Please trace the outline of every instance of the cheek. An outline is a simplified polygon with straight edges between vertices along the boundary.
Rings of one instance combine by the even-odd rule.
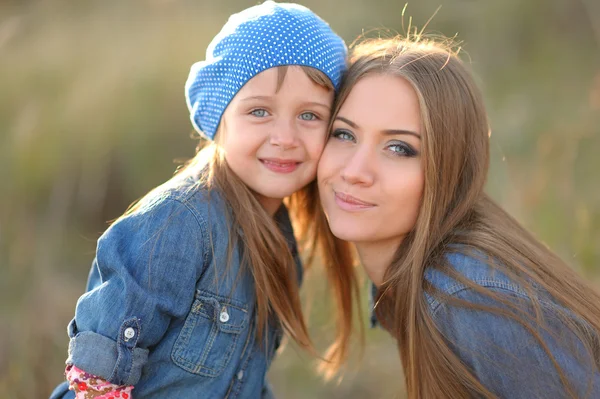
[[[409,194],[408,203],[408,216],[410,220],[411,226],[411,230],[414,226],[421,206],[424,183],[424,179],[422,173],[421,173],[414,179],[407,189]]]
[[[331,178],[334,172],[335,168],[336,160],[335,151],[333,151],[333,147],[330,145],[325,145],[318,164],[317,177],[320,182],[325,179]]]
[[[413,228],[417,218],[422,202],[422,198],[424,183],[423,175],[422,174],[418,176],[411,188],[411,194],[412,192],[411,199],[411,216]]]
[[[400,173],[395,173],[392,179],[387,179],[388,194],[388,200],[390,204],[390,211],[399,215],[403,215],[403,219],[410,223],[414,224],[419,211],[422,200],[422,196],[424,184],[424,176],[419,164],[409,170],[405,170]]]
[[[222,143],[222,147],[225,152],[225,156],[229,162],[239,159],[241,149],[238,143],[235,138],[236,137],[226,136]]]
[[[264,142],[257,127],[247,123],[246,124],[237,122],[226,126],[229,128],[224,137],[223,148],[225,148],[227,154],[233,157],[233,154],[238,157],[247,157],[253,155]]]
[[[250,166],[249,162],[251,161],[252,152],[247,142],[233,134],[227,134],[222,143],[222,147],[224,151],[227,162],[236,174],[243,175],[245,171],[249,170]]]
[[[318,161],[322,154],[325,147],[326,142],[325,133],[313,131],[314,132],[307,132],[306,137],[303,141],[303,144],[306,150],[309,159]]]

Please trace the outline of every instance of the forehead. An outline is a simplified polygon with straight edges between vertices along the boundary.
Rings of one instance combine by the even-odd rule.
[[[238,93],[242,93],[246,94],[251,93],[255,94],[259,92],[263,94],[275,94],[284,89],[292,89],[297,91],[310,93],[319,92],[328,93],[330,90],[318,84],[311,78],[307,74],[302,67],[294,65],[288,66],[280,66],[267,69],[259,73],[248,81],[240,90]]]
[[[360,126],[375,128],[379,130],[390,129],[404,129],[419,132],[421,123],[419,102],[415,91],[410,83],[402,77],[383,74],[371,74],[360,79],[351,90],[348,96],[340,108],[339,115],[347,118],[355,122]]]
[[[259,73],[246,82],[246,83],[240,90],[240,92],[252,90],[260,90],[275,89],[279,73],[277,68],[269,68]]]

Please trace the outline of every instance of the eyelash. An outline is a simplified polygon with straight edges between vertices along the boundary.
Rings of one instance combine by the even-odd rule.
[[[395,155],[400,156],[410,157],[414,157],[418,154],[417,153],[411,146],[403,142],[399,143],[390,144],[390,145],[385,148],[388,148],[397,147],[402,149],[402,152],[396,151],[392,151]]]
[[[299,117],[302,121],[307,121],[307,122],[320,120],[321,119],[316,113],[308,111],[301,113]],[[258,118],[262,118],[267,116],[270,115],[267,110],[266,110],[262,108],[258,108],[250,111],[249,114],[253,116]],[[309,114],[313,117],[310,119],[304,119],[303,120],[302,115],[306,115]],[[255,114],[259,111],[263,111],[266,115],[259,116]]]
[[[269,112],[262,108],[258,108],[250,111],[249,114],[258,118],[261,118],[266,116],[268,115],[259,116],[255,114],[258,111],[263,111],[266,115]]]
[[[414,157],[418,155],[418,152],[411,146],[404,142],[397,142],[389,145],[384,148],[389,149],[393,147],[397,147],[403,151],[391,151],[394,156],[409,157]],[[337,129],[333,131],[330,136],[340,141],[349,141],[356,142],[354,135],[350,131],[343,129]],[[342,138],[343,135],[350,136],[345,138]]]
[[[344,139],[340,137],[343,135],[347,135],[351,137],[350,140],[354,142],[355,141],[354,136],[350,131],[342,129],[336,129],[331,132],[331,137],[335,138],[341,141],[346,141],[349,139]]]
[[[304,121],[315,121],[320,119],[318,115],[313,112],[306,111],[306,112],[301,113],[299,119],[303,120]],[[313,116],[313,118],[311,119],[304,119],[300,117],[303,115],[307,115],[305,114],[309,114]]]

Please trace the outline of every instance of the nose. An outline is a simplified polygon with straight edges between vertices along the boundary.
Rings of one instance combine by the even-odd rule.
[[[269,142],[273,145],[279,147],[284,150],[290,149],[298,146],[298,133],[297,128],[293,122],[283,121],[275,125],[271,134]]]
[[[373,166],[373,159],[367,148],[357,148],[347,160],[346,164],[341,170],[341,177],[347,184],[369,186],[373,184],[375,177],[375,172]]]

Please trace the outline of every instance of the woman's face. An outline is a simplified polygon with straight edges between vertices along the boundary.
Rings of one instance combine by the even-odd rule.
[[[421,158],[422,132],[418,99],[413,87],[405,79],[395,76],[375,74],[362,78],[352,89],[334,121],[332,130],[318,166],[318,181],[321,199],[333,234],[341,239],[356,243],[399,243],[414,227],[420,206],[424,183],[424,175]]]

